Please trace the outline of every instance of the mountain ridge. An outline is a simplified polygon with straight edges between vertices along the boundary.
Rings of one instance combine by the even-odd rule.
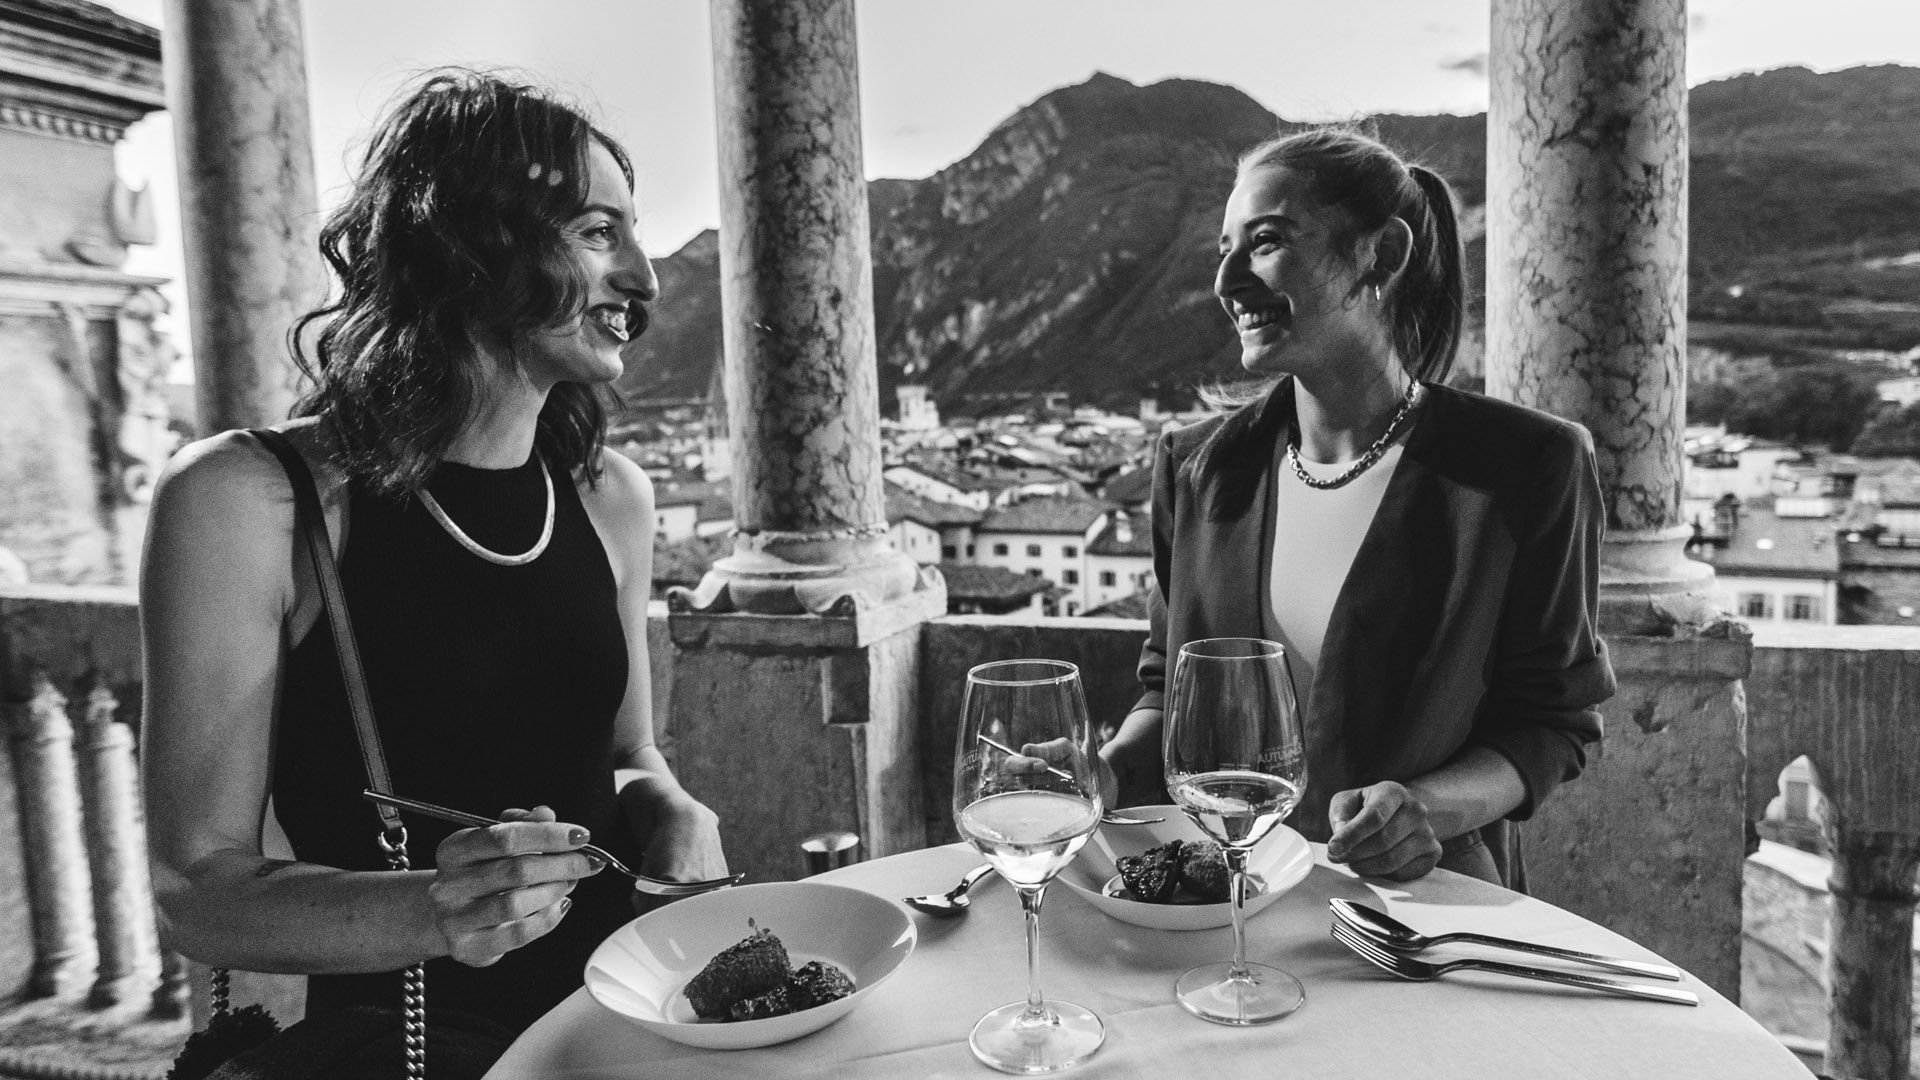
[[[1140,85],[1100,72],[1083,82],[1050,91],[997,124],[968,155],[927,178],[870,181],[876,339],[884,408],[901,380],[925,382],[945,413],[980,411],[1009,395],[1067,388],[1077,401],[1129,409],[1143,396],[1181,397],[1189,386],[1235,375],[1238,346],[1210,291],[1218,220],[1239,154],[1267,137],[1313,125],[1285,121],[1236,88],[1189,78]],[[1690,92],[1690,265],[1696,338],[1754,341],[1791,330],[1799,348],[1911,347],[1920,331],[1883,311],[1886,297],[1914,296],[1920,271],[1863,269],[1871,259],[1920,249],[1920,68],[1880,65],[1826,73],[1791,67],[1704,83]],[[717,235],[710,229],[657,263],[663,294],[653,330],[630,346],[622,393],[635,399],[701,398],[713,384],[720,351]],[[1365,116],[1357,124],[1449,179],[1460,201],[1474,280],[1482,279],[1487,114]]]

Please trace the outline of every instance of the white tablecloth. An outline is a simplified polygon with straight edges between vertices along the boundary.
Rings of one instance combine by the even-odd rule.
[[[1153,932],[1111,920],[1059,884],[1049,888],[1042,918],[1041,985],[1046,994],[1093,1008],[1107,1023],[1107,1042],[1090,1061],[1068,1072],[1076,1078],[1398,1077],[1466,1080],[1671,1077],[1692,1080],[1806,1080],[1810,1073],[1756,1022],[1692,977],[1679,984],[1700,994],[1699,1008],[1639,1001],[1478,973],[1457,973],[1431,983],[1401,982],[1362,962],[1329,937],[1328,898],[1342,896],[1380,905],[1422,931],[1474,930],[1614,955],[1658,959],[1627,939],[1551,905],[1442,870],[1402,887],[1360,880],[1329,864],[1322,860],[1299,886],[1247,924],[1249,957],[1283,966],[1304,982],[1308,1001],[1299,1012],[1274,1024],[1245,1029],[1216,1026],[1185,1013],[1172,998],[1172,982],[1186,967],[1231,955],[1231,931]],[[1017,899],[1004,883],[991,877],[975,890],[971,913],[948,921],[916,914],[920,943],[906,964],[850,1015],[806,1039],[754,1051],[708,1052],[661,1039],[601,1008],[581,989],[519,1038],[486,1079],[829,1077],[863,1078],[982,1077],[997,1075],[973,1059],[965,1040],[984,1012],[1025,996],[1025,949]],[[945,889],[980,858],[960,844],[853,865],[819,878],[892,898]]]

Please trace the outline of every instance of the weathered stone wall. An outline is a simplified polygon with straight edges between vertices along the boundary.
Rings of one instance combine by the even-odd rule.
[[[87,389],[100,385],[92,370],[96,358],[85,354],[71,327],[48,306],[45,316],[0,313],[0,423],[0,542],[9,549],[26,564],[30,581],[75,585],[114,583],[117,577],[111,523],[103,508],[93,405]]]
[[[115,177],[114,148],[105,142],[50,138],[40,133],[0,127],[0,254],[12,253],[57,262],[73,261],[66,244],[75,237],[107,238],[114,234],[109,221],[109,200]]]
[[[1635,939],[1690,971],[1734,1001],[1739,995],[1742,873],[1747,831],[1743,741],[1747,717],[1740,679],[1747,670],[1751,648],[1746,640],[1633,638],[1608,639],[1620,691],[1603,708],[1607,735],[1578,780],[1562,787],[1521,829],[1530,893]]]

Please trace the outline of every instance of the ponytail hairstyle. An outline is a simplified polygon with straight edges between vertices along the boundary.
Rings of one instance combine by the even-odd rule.
[[[1322,207],[1336,210],[1343,225],[1334,246],[1352,251],[1360,239],[1397,217],[1407,223],[1413,238],[1406,264],[1383,294],[1384,314],[1395,353],[1414,379],[1441,382],[1450,371],[1462,336],[1467,298],[1464,252],[1452,190],[1443,178],[1423,166],[1411,164],[1379,140],[1348,126],[1333,125],[1310,128],[1260,143],[1239,158],[1236,182],[1265,167],[1286,169],[1305,179],[1309,196]],[[1241,451],[1252,439],[1263,403],[1277,383],[1264,380],[1256,384],[1203,390],[1202,399],[1217,409],[1230,410],[1225,421],[1189,460],[1195,481],[1214,476],[1223,486],[1220,513],[1231,516],[1265,466]]]
[[[1407,223],[1414,237],[1407,264],[1383,297],[1391,340],[1398,356],[1414,378],[1431,382],[1443,380],[1451,369],[1462,333],[1466,304],[1464,253],[1452,191],[1444,179],[1425,167],[1409,163],[1378,140],[1347,126],[1315,127],[1260,144],[1240,157],[1236,179],[1263,168],[1284,168],[1305,179],[1309,194],[1321,207],[1339,210],[1347,226],[1335,243],[1348,246],[1397,217]]]
[[[434,70],[396,103],[373,133],[351,193],[321,228],[320,248],[337,284],[329,301],[298,319],[290,336],[295,359],[315,386],[295,407],[295,415],[319,417],[333,436],[335,464],[376,494],[396,497],[423,485],[462,427],[483,403],[473,358],[476,335],[507,343],[511,364],[526,335],[579,317],[589,286],[562,233],[587,199],[589,154],[596,143],[609,151],[632,186],[633,170],[623,149],[579,110],[538,87],[461,67]],[[594,482],[605,442],[606,412],[595,388],[565,381],[553,387],[538,417],[534,447],[550,466]],[[318,324],[310,356],[303,342],[307,328]]]

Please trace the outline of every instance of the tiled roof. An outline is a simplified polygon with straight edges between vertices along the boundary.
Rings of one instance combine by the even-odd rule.
[[[1149,618],[1146,593],[1136,592],[1085,612],[1085,616],[1092,616],[1144,619]]]
[[[1147,514],[1128,514],[1124,511],[1115,511],[1113,516],[1087,546],[1089,555],[1112,556],[1152,556],[1152,537]],[[1121,539],[1123,522],[1127,527],[1126,539]]]
[[[1780,518],[1770,511],[1747,508],[1739,514],[1727,546],[1714,553],[1711,561],[1720,575],[1774,576],[1836,579],[1840,569],[1840,552],[1832,521],[1822,518]]]
[[[670,485],[657,485],[655,491],[655,506],[662,507],[694,505],[698,507],[696,518],[702,522],[726,521],[733,517],[731,480],[689,482]]]
[[[983,515],[982,511],[969,507],[924,498],[891,481],[885,481],[885,516],[889,523],[907,519],[933,528],[951,525],[969,525],[978,523]]]
[[[981,532],[1085,534],[1088,528],[1110,508],[1107,504],[1079,498],[1064,497],[1034,497],[1003,507],[990,510],[976,529]]]
[[[1051,588],[1051,583],[1042,578],[1018,573],[1003,567],[959,562],[943,562],[937,565],[946,582],[949,601],[978,602],[1004,602],[1026,600]]]
[[[1101,492],[1103,498],[1111,502],[1128,505],[1147,502],[1151,499],[1152,467],[1143,467],[1117,475],[1108,482]]]
[[[965,472],[944,464],[937,464],[921,460],[911,460],[892,467],[907,469],[965,492],[994,490],[998,486],[991,480]]]
[[[1856,569],[1883,569],[1912,571],[1920,574],[1920,547],[1881,545],[1871,537],[1863,536],[1861,540],[1855,541],[1841,537],[1840,548],[1843,567],[1850,571]]]

